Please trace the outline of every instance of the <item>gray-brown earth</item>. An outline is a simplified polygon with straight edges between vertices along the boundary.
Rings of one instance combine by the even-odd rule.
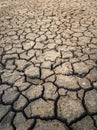
[[[97,0],[0,0],[0,130],[97,130]]]

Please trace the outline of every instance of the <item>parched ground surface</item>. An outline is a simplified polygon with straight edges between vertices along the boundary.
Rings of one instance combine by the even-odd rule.
[[[0,130],[97,130],[97,1],[95,0],[0,0]]]

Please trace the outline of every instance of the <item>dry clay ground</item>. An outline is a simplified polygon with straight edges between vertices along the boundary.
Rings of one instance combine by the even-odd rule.
[[[0,0],[0,130],[97,130],[97,0]]]

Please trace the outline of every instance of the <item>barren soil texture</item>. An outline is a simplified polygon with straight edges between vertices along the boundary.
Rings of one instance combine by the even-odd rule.
[[[0,130],[97,130],[97,0],[0,0]]]

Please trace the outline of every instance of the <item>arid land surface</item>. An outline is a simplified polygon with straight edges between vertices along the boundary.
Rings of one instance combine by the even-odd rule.
[[[97,0],[0,0],[0,130],[97,130]]]

